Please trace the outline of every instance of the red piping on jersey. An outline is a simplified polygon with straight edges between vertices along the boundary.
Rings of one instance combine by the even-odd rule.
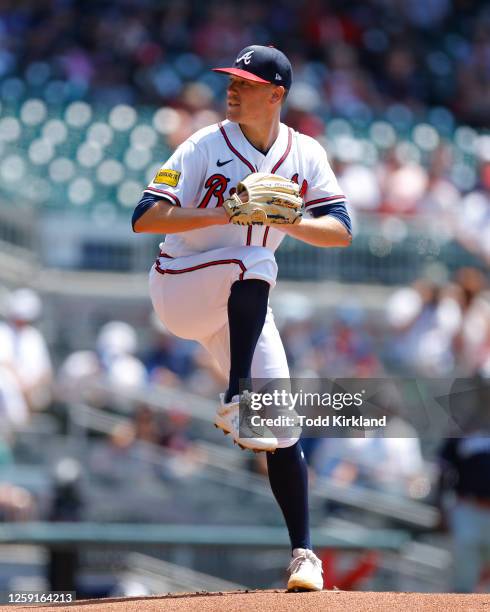
[[[249,225],[248,228],[247,235],[246,246],[250,246],[251,245],[252,231],[252,225]]]
[[[306,203],[305,204],[305,208],[314,204],[325,203],[326,203],[333,200],[345,200],[345,196],[343,195],[336,195],[325,198],[322,198],[315,200],[310,201]]]
[[[270,173],[274,174],[282,164],[288,156],[291,149],[292,143],[292,132],[291,128],[288,128],[288,142],[286,150],[283,155],[275,165]]]
[[[222,124],[223,123],[219,123],[219,128],[224,138],[226,143],[229,148],[249,169],[253,173],[257,171],[250,162],[236,149],[234,147],[231,143]]]
[[[279,168],[285,160],[289,154],[291,149],[292,143],[292,132],[291,128],[288,128],[288,141],[286,149],[284,153],[277,163],[273,166],[271,173],[274,174]],[[265,230],[263,238],[262,245],[264,248],[266,245],[268,236],[270,228],[268,225]]]
[[[262,245],[264,248],[266,245],[267,240],[270,227],[268,226],[267,226],[264,233]]]
[[[165,190],[161,190],[153,187],[149,187],[144,191],[154,191],[158,193],[156,194],[161,194],[167,198],[171,199],[174,203],[176,205],[180,207],[181,207],[181,204],[179,199],[173,194],[172,193]]]
[[[208,267],[217,265],[230,264],[235,264],[239,266],[241,270],[241,272],[239,276],[239,280],[243,280],[244,273],[248,270],[242,261],[238,259],[228,259],[226,260],[217,260],[208,262],[187,268],[179,269],[181,270],[162,269],[159,264],[158,259],[155,265],[156,271],[163,275],[168,274],[180,274],[194,271]]]
[[[288,128],[288,144],[284,153],[280,160],[274,166],[271,171],[271,174],[275,174],[286,158],[291,150],[291,146],[293,143],[293,133],[291,129],[292,128]],[[270,228],[268,225],[265,229],[264,236],[262,240],[262,246],[266,246]],[[248,242],[248,235],[247,238],[247,245],[251,243]],[[250,230],[252,227],[250,225]]]

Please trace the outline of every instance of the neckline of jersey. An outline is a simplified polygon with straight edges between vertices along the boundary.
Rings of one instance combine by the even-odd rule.
[[[256,147],[247,137],[243,131],[240,124],[237,124],[239,129],[245,140],[249,143],[252,148],[261,154],[265,159],[269,153],[278,141],[281,135],[282,124],[280,123],[279,127],[279,131],[277,136],[276,138],[269,148],[265,153]]]

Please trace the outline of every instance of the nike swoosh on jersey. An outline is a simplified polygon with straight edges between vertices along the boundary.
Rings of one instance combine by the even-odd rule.
[[[222,162],[218,159],[216,164],[217,164],[218,167],[221,167],[233,161],[233,159],[232,159]]]

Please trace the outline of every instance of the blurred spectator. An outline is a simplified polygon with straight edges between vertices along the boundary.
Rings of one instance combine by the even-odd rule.
[[[137,409],[133,417],[134,435],[135,442],[141,442],[161,447],[172,452],[166,458],[163,473],[164,477],[173,476],[177,477],[186,475],[195,470],[195,460],[202,455],[194,449],[194,444],[189,435],[188,427],[190,423],[190,417],[183,413],[176,411],[161,412],[157,413],[147,406],[141,405]]]
[[[453,233],[456,239],[465,249],[478,257],[486,264],[490,264],[490,249],[489,245],[490,227],[490,189],[488,187],[480,189],[476,189],[467,193],[458,203],[457,214],[455,210],[451,218],[453,229]]]
[[[384,433],[384,437],[328,438],[321,439],[311,456],[311,464],[317,475],[330,478],[334,483],[345,487],[357,485],[403,497],[416,498],[425,497],[429,491],[429,485],[420,446],[420,442],[414,429],[399,420],[392,423],[393,431],[398,437],[390,437],[389,429]],[[405,429],[405,433],[399,433],[402,425]]]
[[[0,433],[6,435],[11,431],[20,428],[28,423],[29,419],[29,409],[17,379],[10,369],[0,366]]]
[[[157,444],[159,442],[160,430],[157,418],[154,412],[148,406],[141,406],[136,409],[134,416],[135,440],[139,440],[153,444]]]
[[[365,377],[380,374],[383,368],[375,352],[373,338],[367,327],[365,312],[360,304],[353,300],[336,309],[328,321],[323,318],[321,312],[315,313],[311,301],[305,296],[298,293],[286,292],[275,304],[274,310],[279,323],[279,328],[293,376],[334,378]]]
[[[77,521],[81,520],[83,505],[83,497],[81,487],[82,467],[78,461],[70,457],[64,457],[56,463],[53,475],[54,479],[54,491],[51,510],[50,511],[50,520],[55,521]]]
[[[374,339],[366,325],[365,312],[359,303],[352,301],[338,308],[333,319],[328,326],[317,327],[313,339],[316,368],[320,376],[331,378],[364,378],[380,376],[383,371],[382,365],[375,351],[374,344]]]
[[[0,366],[0,465],[12,462],[13,458],[11,450],[15,441],[15,432],[27,424],[29,420],[29,409],[26,403],[19,384],[13,373],[5,367]]]
[[[97,336],[95,351],[76,351],[68,356],[61,365],[58,372],[58,395],[66,401],[76,401],[85,397],[99,404],[106,399],[101,390],[97,388],[97,383],[107,384],[117,389],[128,388],[141,388],[146,384],[147,378],[146,370],[140,359],[135,356],[138,346],[136,332],[129,324],[119,321],[110,321],[101,328]]]
[[[463,432],[459,436],[447,439],[440,449],[440,468],[439,501],[443,518],[442,527],[448,527],[453,539],[454,561],[454,591],[467,593],[476,592],[483,568],[490,559],[490,480],[487,476],[490,472],[490,415],[488,408],[490,401],[490,392],[489,379],[478,378],[471,380],[456,381],[451,391],[450,404],[452,415],[461,427]],[[460,390],[462,383],[466,387]]]
[[[202,453],[195,448],[187,432],[188,419],[185,415],[171,414],[157,414],[146,406],[139,406],[131,420],[123,420],[115,426],[109,435],[106,443],[97,445],[91,454],[89,462],[91,472],[109,486],[130,486],[136,482],[143,487],[145,482],[157,478],[164,480],[180,479],[191,475],[198,469]],[[161,448],[169,450],[171,454],[162,454]]]
[[[7,482],[0,482],[0,522],[32,521],[38,519],[38,514],[36,502],[34,497],[27,489]]]
[[[397,387],[384,384],[376,392],[376,404],[380,416],[387,416],[387,425],[381,429],[360,431],[358,436],[352,437],[332,438],[328,437],[319,440],[312,452],[311,464],[317,475],[330,477],[337,484],[347,487],[354,484],[399,496],[417,499],[426,497],[431,489],[426,466],[422,454],[419,435],[415,427],[404,418],[403,414],[406,409],[403,402],[403,396]]]
[[[376,171],[368,166],[353,162],[353,163],[337,164],[337,175],[344,193],[348,194],[349,204],[356,210],[362,212],[368,212],[377,210],[379,208],[381,199],[380,186]]]
[[[11,293],[7,300],[6,311],[6,321],[0,324],[0,365],[2,369],[10,371],[18,385],[30,410],[39,410],[47,407],[51,399],[51,387],[53,374],[51,360],[46,342],[42,334],[34,325],[41,315],[42,307],[41,301],[37,294],[29,289],[20,289]],[[14,401],[13,380],[8,381],[6,371],[3,375],[4,401]],[[13,418],[19,422],[25,422],[24,408],[17,400],[15,409],[11,407],[8,410],[11,415],[13,411],[17,413]],[[5,393],[9,394],[10,400],[5,399]],[[10,393],[5,391],[6,385],[10,388]]]
[[[146,380],[146,372],[142,363],[135,355],[138,347],[137,335],[134,329],[127,323],[118,321],[111,321],[103,326],[99,332],[96,342],[96,349],[100,364],[107,377],[107,381],[112,384],[126,386],[142,386]]]
[[[457,273],[456,281],[461,291],[461,301],[462,319],[458,335],[455,340],[455,347],[458,352],[458,365],[465,374],[472,374],[482,370],[490,358],[490,295],[488,291],[488,284],[485,277],[480,271],[470,268],[463,268]]]
[[[191,419],[188,415],[175,411],[164,414],[160,424],[159,433],[159,442],[163,447],[180,452],[187,450],[192,444],[188,431]]]
[[[171,453],[166,458],[163,474],[164,478],[174,478],[178,479],[187,478],[193,475],[201,470],[206,458],[207,451],[197,447],[189,432],[189,427],[191,420],[189,416],[176,411],[163,414],[160,420],[159,431],[159,444]]]
[[[105,444],[97,446],[92,452],[88,462],[91,472],[104,482],[107,485],[112,486],[127,483],[142,477],[141,467],[137,462],[135,458],[134,446],[136,439],[136,434],[134,425],[129,421],[123,421],[114,427],[108,436]]]
[[[454,360],[451,348],[450,338],[441,327],[439,313],[441,294],[441,288],[429,281],[418,280],[412,288],[398,290],[387,303],[387,317],[394,325],[395,337],[387,336],[389,358],[393,360],[396,366],[413,374],[432,376],[443,376],[450,373],[454,367]]]
[[[213,356],[202,347],[198,346],[194,354],[193,370],[191,373],[186,386],[192,391],[205,396],[212,397],[216,397],[225,382],[221,368]]]
[[[435,377],[448,375],[457,370],[464,374],[471,374],[477,371],[490,356],[490,302],[485,291],[486,283],[483,273],[471,268],[464,268],[457,272],[454,283],[437,283],[421,278],[411,286],[399,289],[391,296],[386,305],[386,315],[389,326],[386,335],[386,352],[385,357],[393,368],[402,372]]]
[[[58,369],[57,376],[56,394],[59,399],[66,402],[79,401],[84,397],[96,399],[96,394],[92,389],[102,375],[102,369],[99,360],[95,351],[75,351],[67,356]]]
[[[71,522],[81,521],[84,502],[81,490],[81,482],[82,468],[78,461],[70,457],[64,457],[56,464],[54,472],[54,493],[49,517],[50,521]],[[49,551],[49,563],[48,574],[51,589],[56,591],[65,589],[72,591],[77,589],[77,572],[79,568],[79,551],[76,545],[71,547],[52,547]]]
[[[151,382],[168,386],[176,386],[181,382],[186,380],[195,368],[194,358],[197,348],[196,343],[182,340],[169,333],[160,321],[152,313],[151,320],[151,324],[153,333],[152,338],[151,345],[145,353],[143,360]]]

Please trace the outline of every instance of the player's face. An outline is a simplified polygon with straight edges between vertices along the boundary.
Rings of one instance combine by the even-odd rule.
[[[230,76],[227,92],[227,117],[230,121],[243,124],[252,123],[263,118],[272,110],[271,106],[273,98],[273,90],[278,88],[273,85],[260,83],[233,76]]]

